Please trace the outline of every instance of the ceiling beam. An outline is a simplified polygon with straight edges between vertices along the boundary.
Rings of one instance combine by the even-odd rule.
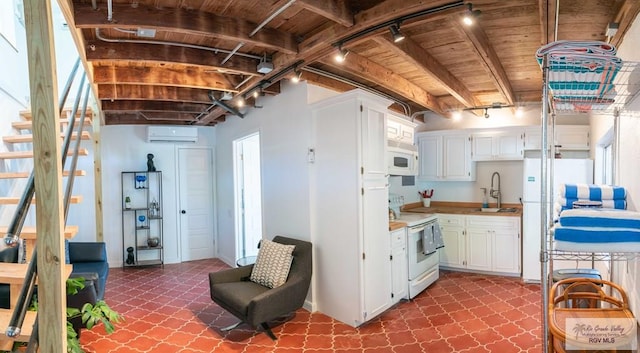
[[[311,72],[307,71],[303,71],[301,79],[306,81],[314,85],[332,90],[338,92],[345,92],[356,88],[356,87],[346,83]]]
[[[619,27],[617,32],[609,42],[618,48],[623,41],[628,30],[634,22],[640,12],[640,1],[634,0],[625,0],[620,7],[620,9],[615,16],[612,22],[618,23]]]
[[[213,109],[206,115],[195,122],[194,125],[209,125],[212,123],[214,123],[222,117],[224,119],[225,114],[228,112],[219,106],[217,106]]]
[[[298,0],[297,2],[298,6],[322,16],[346,27],[350,27],[354,25],[354,16],[347,6],[346,1],[340,0]]]
[[[541,45],[545,45],[554,41],[555,41],[555,28],[557,20],[556,16],[557,4],[557,0],[538,0],[539,16],[541,39]]]
[[[459,26],[456,21],[455,28],[461,28],[461,30],[471,42],[471,45],[480,61],[489,73],[492,80],[500,93],[506,101],[505,103],[512,106],[516,101],[515,94],[507,75],[491,43],[483,30],[477,23],[471,26]]]
[[[204,104],[163,101],[155,101],[133,100],[118,100],[116,101],[106,101],[102,102],[103,111],[107,112],[112,111],[126,111],[135,112],[139,111],[154,112],[194,113],[197,114],[207,108],[212,103]]]
[[[297,52],[297,42],[292,34],[267,27],[263,28],[252,36],[249,35],[259,25],[254,23],[237,18],[225,17],[205,12],[191,11],[178,8],[160,8],[138,4],[135,8],[128,4],[113,4],[113,21],[107,21],[107,7],[101,7],[94,11],[90,3],[75,3],[74,5],[74,16],[76,20],[75,24],[77,28],[147,28],[187,35],[195,35],[210,38],[249,43],[260,47],[292,54]]]
[[[179,87],[167,86],[139,85],[121,84],[100,84],[98,91],[98,99],[103,101],[110,100],[124,100],[128,99],[135,100],[148,100],[152,101],[157,100],[198,103],[212,103],[208,95],[209,89],[199,89]]]
[[[132,67],[110,66],[98,66],[94,68],[94,77],[93,81],[98,84],[131,84],[154,85],[165,85],[181,87],[186,87],[236,92],[234,88],[223,75],[211,72],[194,67],[183,70],[163,67]]]
[[[324,63],[336,69],[347,72],[362,79],[379,85],[425,108],[433,111],[444,116],[444,111],[440,104],[439,100],[423,89],[406,79],[381,65],[356,54],[352,52],[345,61],[339,64],[330,58],[322,61]]]
[[[373,41],[382,46],[424,73],[436,79],[443,87],[448,92],[466,107],[481,106],[481,102],[470,92],[466,86],[453,75],[439,62],[417,43],[408,37],[398,43],[394,43],[388,35],[375,37]]]
[[[157,63],[170,63],[199,66],[206,70],[217,71],[221,73],[229,73],[247,75],[258,75],[256,71],[257,61],[246,57],[236,56],[231,57],[228,61],[223,64],[222,63],[226,55],[216,54],[210,51],[198,49],[154,44],[114,43],[99,41],[90,41],[87,46],[86,59],[92,61],[106,61],[106,60],[119,62],[128,61],[145,61]]]
[[[110,113],[105,113],[105,125],[145,125],[154,124],[177,125],[190,125],[194,120],[194,116],[191,114],[159,113],[150,112],[152,113],[141,113],[139,112],[135,113],[131,112],[127,113]]]

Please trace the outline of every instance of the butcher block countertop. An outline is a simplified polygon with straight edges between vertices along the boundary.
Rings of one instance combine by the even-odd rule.
[[[399,229],[401,229],[407,226],[408,225],[404,222],[396,221],[390,221],[389,224],[389,231],[393,231]]]
[[[502,204],[502,208],[516,209],[514,212],[484,212],[480,210],[481,204],[477,203],[451,202],[441,202],[431,201],[431,207],[423,207],[421,203],[417,203],[407,204],[402,207],[401,212],[407,212],[424,213],[428,214],[437,213],[449,214],[470,215],[497,216],[522,217],[522,206],[519,204]],[[489,205],[495,208],[495,203]]]

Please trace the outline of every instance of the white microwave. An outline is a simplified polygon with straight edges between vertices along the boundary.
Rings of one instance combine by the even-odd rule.
[[[388,154],[387,158],[388,164],[388,171],[390,175],[401,175],[405,176],[416,175],[418,174],[418,154],[416,146],[395,141],[389,140],[388,143]]]

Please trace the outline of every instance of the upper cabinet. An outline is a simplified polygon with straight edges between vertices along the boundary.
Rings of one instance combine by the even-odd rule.
[[[481,130],[472,134],[472,160],[477,161],[504,160],[519,160],[523,159],[523,140],[524,134],[522,128],[504,128],[493,130]]]
[[[586,151],[590,150],[590,127],[587,125],[557,125],[555,128],[555,136],[552,140],[550,133],[550,129],[548,129],[549,136],[548,141],[549,145],[554,144],[558,150],[582,150]],[[524,130],[524,150],[541,150],[541,126],[526,126]]]
[[[554,142],[557,149],[564,150],[590,150],[590,127],[585,125],[559,125],[555,127],[555,137]]]
[[[420,160],[418,178],[427,181],[471,181],[475,180],[475,164],[471,158],[471,136],[468,131],[441,131],[423,132],[416,135]]]
[[[387,139],[404,143],[412,145],[414,144],[414,131],[417,124],[413,123],[408,120],[392,114],[388,114],[387,123]]]

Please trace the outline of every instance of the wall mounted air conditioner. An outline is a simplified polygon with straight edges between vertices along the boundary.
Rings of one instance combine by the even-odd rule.
[[[166,126],[148,126],[147,133],[147,138],[148,142],[159,142],[188,143],[194,143],[198,141],[198,131],[197,127]]]

